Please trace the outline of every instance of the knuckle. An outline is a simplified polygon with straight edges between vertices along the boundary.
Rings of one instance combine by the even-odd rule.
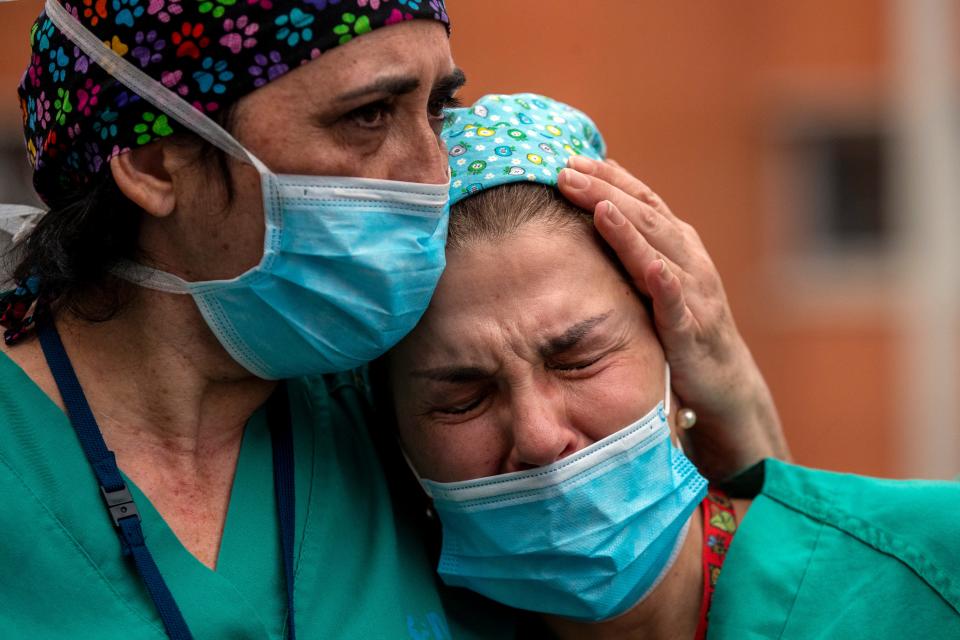
[[[687,222],[679,219],[677,223],[683,235],[689,239],[699,242],[700,238],[698,233],[694,226]]]
[[[634,187],[633,191],[637,199],[647,203],[651,206],[656,206],[656,194],[644,183],[638,180],[634,179]]]
[[[695,333],[696,325],[691,314],[685,308],[681,307],[676,309],[672,323],[675,331],[688,336]]]
[[[642,207],[640,214],[640,219],[643,229],[648,232],[656,232],[660,225],[660,216],[652,209],[648,207]]]

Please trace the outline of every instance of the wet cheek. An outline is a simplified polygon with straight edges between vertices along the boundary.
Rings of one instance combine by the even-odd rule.
[[[499,443],[493,438],[469,438],[460,443],[458,454],[459,463],[456,469],[452,470],[452,475],[455,475],[457,480],[471,479],[495,475],[500,472],[500,468],[505,457],[505,453]]]
[[[431,456],[435,472],[441,481],[457,481],[484,477],[498,474],[504,457],[503,443],[492,434],[464,429],[462,433],[448,434],[448,437],[436,440],[433,444]]]
[[[593,440],[598,440],[613,434],[629,425],[644,415],[655,406],[660,391],[646,388],[641,378],[627,368],[620,371],[609,371],[588,380],[572,385],[568,397],[568,409],[578,429]]]

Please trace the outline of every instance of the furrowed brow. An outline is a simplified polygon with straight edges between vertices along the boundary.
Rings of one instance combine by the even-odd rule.
[[[411,371],[410,376],[417,378],[422,378],[441,382],[454,383],[465,383],[488,379],[491,375],[489,371],[477,367],[463,366],[465,367],[453,366]]]
[[[398,96],[414,92],[420,85],[420,80],[415,76],[386,76],[377,79],[365,86],[343,93],[336,98],[335,102],[348,102],[371,95],[384,96]]]
[[[608,312],[586,319],[571,326],[560,335],[555,337],[548,338],[545,343],[539,349],[540,355],[544,358],[550,358],[566,351],[574,347],[594,329],[608,319],[612,312]]]

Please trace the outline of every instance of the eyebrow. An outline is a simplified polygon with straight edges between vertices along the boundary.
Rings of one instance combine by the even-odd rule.
[[[436,82],[432,90],[433,94],[451,94],[463,87],[466,83],[467,79],[463,71],[459,68],[454,68],[453,71]]]
[[[575,346],[594,329],[610,317],[613,311],[609,311],[574,324],[558,336],[547,339],[546,343],[538,349],[541,357],[548,358],[564,352]],[[459,384],[481,381],[490,378],[493,374],[488,370],[474,366],[455,366],[441,367],[411,371],[409,375],[415,378],[420,378],[453,384]]]
[[[613,311],[608,311],[605,313],[597,315],[577,323],[570,327],[559,336],[549,338],[539,349],[540,356],[546,358],[555,356],[564,352],[574,347],[594,329],[608,319]]]
[[[371,95],[401,96],[415,91],[420,85],[420,79],[415,76],[384,76],[375,80],[367,85],[344,93],[335,98],[336,102],[347,102]],[[455,68],[452,72],[435,82],[433,93],[452,92],[463,86],[466,82],[466,76],[461,69]]]
[[[419,370],[415,370],[410,373],[412,377],[428,379],[441,382],[445,382],[454,384],[459,383],[468,383],[489,378],[491,374],[489,371],[473,366],[450,366]]]

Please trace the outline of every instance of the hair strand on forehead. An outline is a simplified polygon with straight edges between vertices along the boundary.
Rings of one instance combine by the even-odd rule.
[[[449,250],[457,250],[483,240],[491,241],[502,240],[514,234],[527,224],[539,222],[551,229],[591,233],[593,228],[592,215],[567,201],[554,187],[532,183],[518,183],[502,185],[481,191],[456,203],[451,209],[447,246]]]
[[[555,187],[523,181],[501,185],[481,191],[458,202],[451,207],[447,246],[447,252],[462,250],[481,242],[496,242],[504,240],[519,232],[524,227],[531,224],[540,224],[550,232],[563,232],[581,235],[585,240],[596,242],[598,247],[610,261],[625,283],[633,286],[633,281],[611,247],[596,230],[592,214],[578,207],[564,198]],[[652,308],[647,297],[640,295],[641,300],[652,314]]]

